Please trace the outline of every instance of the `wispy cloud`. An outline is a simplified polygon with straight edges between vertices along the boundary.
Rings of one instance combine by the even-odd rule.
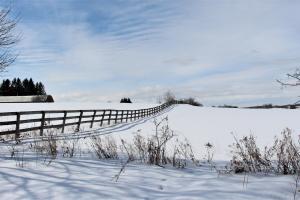
[[[297,54],[300,49],[299,33],[300,15],[297,11],[298,2],[287,2],[275,1],[271,3],[259,1],[184,1],[139,1],[135,0],[125,1],[121,0],[111,1],[45,1],[31,0],[30,3],[15,3],[17,9],[21,10],[22,18],[19,29],[23,31],[23,38],[19,46],[20,56],[17,63],[11,67],[7,76],[33,77],[38,80],[43,80],[46,84],[48,91],[62,101],[72,99],[83,101],[93,100],[98,101],[118,100],[122,96],[132,96],[139,101],[154,101],[158,95],[169,89],[173,90],[180,97],[193,96],[207,104],[238,103],[238,104],[257,103],[265,101],[288,102],[297,93],[293,88],[282,91],[274,81],[286,72],[294,69],[300,63],[300,58]]]

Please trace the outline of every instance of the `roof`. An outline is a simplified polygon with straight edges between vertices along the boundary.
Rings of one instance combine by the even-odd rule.
[[[38,95],[34,96],[0,96],[0,103],[25,103],[42,102],[54,102],[54,101],[51,95]]]

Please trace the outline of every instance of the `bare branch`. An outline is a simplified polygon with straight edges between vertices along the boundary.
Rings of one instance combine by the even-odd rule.
[[[16,26],[18,22],[18,18],[10,18],[11,12],[11,8],[8,8],[0,10],[0,72],[3,72],[5,69],[7,67],[13,63],[16,60],[17,56],[16,54],[12,53],[13,51],[12,50],[15,44],[19,41],[19,37],[15,32]]]
[[[279,80],[275,80],[283,86],[299,86],[300,84],[300,69],[296,69],[296,70],[293,74],[289,74],[288,72],[287,76],[288,78],[292,78],[292,82],[283,81]]]
[[[299,86],[300,84],[300,82],[292,83],[286,83],[279,80],[275,80],[283,86]]]

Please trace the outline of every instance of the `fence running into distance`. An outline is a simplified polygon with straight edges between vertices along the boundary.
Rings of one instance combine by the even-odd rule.
[[[93,128],[94,124],[99,122],[98,126],[103,126],[105,123],[109,125],[113,123],[115,124],[125,122],[131,121],[156,114],[160,112],[171,105],[173,103],[164,103],[162,105],[150,108],[145,109],[131,110],[116,110],[112,109],[92,110],[56,110],[34,111],[12,112],[6,112],[0,113],[0,117],[5,117],[14,118],[14,120],[8,121],[0,121],[0,131],[0,135],[4,135],[15,134],[15,139],[19,138],[21,133],[32,131],[39,131],[42,137],[45,129],[57,128],[57,129],[61,128],[62,134],[65,130],[65,127],[70,126],[76,126],[76,131],[79,131],[82,124],[90,124],[90,128]],[[15,126],[15,129],[3,130],[1,126]],[[27,125],[33,123],[37,123],[40,125],[33,125],[32,127],[28,127],[22,128],[21,125]],[[24,116],[31,119],[22,119],[22,116]],[[51,114],[55,114],[57,116],[46,116]],[[56,123],[51,125],[51,122],[56,122]],[[68,120],[73,120],[72,122],[68,122]],[[62,115],[58,118],[57,115]]]

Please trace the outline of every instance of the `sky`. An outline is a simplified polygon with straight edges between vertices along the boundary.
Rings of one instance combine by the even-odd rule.
[[[282,88],[275,79],[285,80],[287,73],[292,73],[300,64],[300,12],[298,12],[300,1],[253,0],[249,1],[227,0],[81,0],[12,0],[9,4],[13,11],[12,15],[20,18],[16,32],[20,33],[21,39],[14,49],[18,54],[17,61],[1,74],[2,78],[12,78],[16,77],[27,78],[31,77],[36,81],[42,81],[45,85],[47,93],[52,94],[56,102],[117,102],[123,97],[130,97],[133,102],[154,102],[167,91],[171,91],[179,98],[193,97],[205,105],[252,105],[270,103],[277,104],[294,103],[300,94],[300,87]],[[7,1],[2,1],[1,6],[7,6]]]

